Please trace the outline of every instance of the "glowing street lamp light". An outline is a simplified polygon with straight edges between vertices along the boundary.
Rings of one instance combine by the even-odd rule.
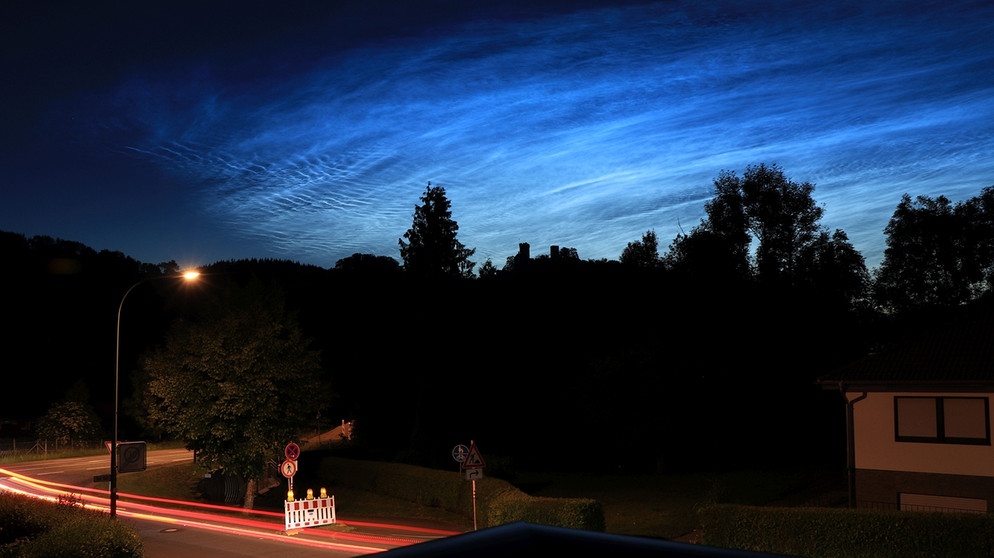
[[[118,460],[117,461],[119,431],[118,430],[119,370],[120,360],[120,343],[121,317],[124,303],[129,293],[142,283],[156,279],[183,279],[189,281],[195,280],[201,274],[196,271],[188,271],[180,275],[155,276],[142,279],[132,285],[124,294],[121,299],[117,315],[116,342],[114,393],[113,434],[110,451],[110,519],[116,518],[117,494]]]

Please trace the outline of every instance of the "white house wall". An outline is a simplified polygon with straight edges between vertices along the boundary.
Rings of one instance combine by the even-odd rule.
[[[963,396],[955,393],[891,392],[870,392],[865,399],[853,403],[855,463],[857,469],[934,473],[994,477],[994,447],[987,445],[970,445],[906,442],[896,442],[895,436],[894,398],[898,396]],[[987,397],[989,401],[994,394],[984,394],[970,393],[971,397]],[[862,394],[849,393],[848,398],[852,400]]]

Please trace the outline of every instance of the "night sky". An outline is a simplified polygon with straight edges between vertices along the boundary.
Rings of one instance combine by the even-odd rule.
[[[750,1],[577,2],[555,1],[186,1],[54,2],[14,0],[0,8],[3,83],[0,107],[0,230],[72,240],[151,263],[175,260],[183,266],[246,258],[288,259],[327,268],[355,252],[400,258],[398,246],[428,181],[446,189],[462,243],[499,267],[527,241],[536,256],[554,245],[576,248],[581,259],[618,259],[626,244],[654,229],[664,253],[676,234],[698,225],[714,179],[724,169],[742,174],[748,164],[778,164],[795,182],[812,182],[827,230],[844,229],[872,269],[882,258],[885,227],[903,193],[966,200],[994,183],[994,1]]]

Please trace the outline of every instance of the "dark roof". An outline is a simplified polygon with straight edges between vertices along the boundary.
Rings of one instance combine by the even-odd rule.
[[[827,388],[843,386],[852,389],[956,389],[966,391],[991,388],[994,384],[994,320],[983,318],[924,332],[840,368],[820,378],[818,383]]]
[[[682,558],[774,558],[780,555],[728,549],[685,543],[533,524],[522,522],[516,522],[389,550],[380,554],[387,558],[420,557],[444,558],[453,557],[482,558],[514,557],[542,555],[551,556],[559,555],[578,556],[584,555],[622,557]]]

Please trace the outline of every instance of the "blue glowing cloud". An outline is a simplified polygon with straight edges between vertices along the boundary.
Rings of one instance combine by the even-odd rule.
[[[333,9],[311,18],[294,41],[260,34],[194,45],[149,64],[119,63],[112,75],[46,104],[39,143],[58,170],[27,171],[24,157],[2,159],[14,187],[39,194],[16,194],[0,213],[8,231],[59,236],[122,251],[143,261],[253,257],[284,258],[327,267],[355,252],[399,257],[397,245],[429,180],[447,190],[463,243],[499,266],[525,241],[539,254],[548,245],[575,247],[582,259],[617,259],[627,243],[653,228],[663,244],[699,223],[715,177],[723,170],[743,171],[748,164],[777,163],[794,181],[815,183],[815,200],[826,208],[823,226],[843,229],[873,267],[883,254],[884,228],[903,193],[967,199],[994,182],[994,4],[987,2],[768,2],[762,3],[669,1],[577,4],[550,2],[506,11],[457,9],[440,19],[425,14],[379,28],[368,22],[359,29]],[[29,204],[57,204],[62,200],[106,217],[50,207],[34,212],[48,222],[28,222]],[[173,212],[169,217],[152,217],[160,208]],[[76,193],[52,194],[56,186]]]

